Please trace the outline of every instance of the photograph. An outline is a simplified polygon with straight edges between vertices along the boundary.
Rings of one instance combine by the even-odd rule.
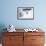
[[[34,7],[18,7],[17,10],[17,19],[31,19],[29,20],[34,19]]]

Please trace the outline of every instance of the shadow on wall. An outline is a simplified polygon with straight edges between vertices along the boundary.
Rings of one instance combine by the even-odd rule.
[[[0,24],[0,43],[2,43],[2,38],[3,34],[1,34],[7,30],[4,30],[5,26],[4,24]]]

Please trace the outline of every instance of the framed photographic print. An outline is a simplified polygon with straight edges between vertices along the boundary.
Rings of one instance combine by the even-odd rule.
[[[17,10],[17,19],[22,20],[20,19],[25,20],[29,20],[34,19],[34,7],[18,7]]]

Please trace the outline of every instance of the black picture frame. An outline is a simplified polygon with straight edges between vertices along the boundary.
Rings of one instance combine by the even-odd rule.
[[[17,19],[20,20],[34,20],[34,7],[17,7]]]

